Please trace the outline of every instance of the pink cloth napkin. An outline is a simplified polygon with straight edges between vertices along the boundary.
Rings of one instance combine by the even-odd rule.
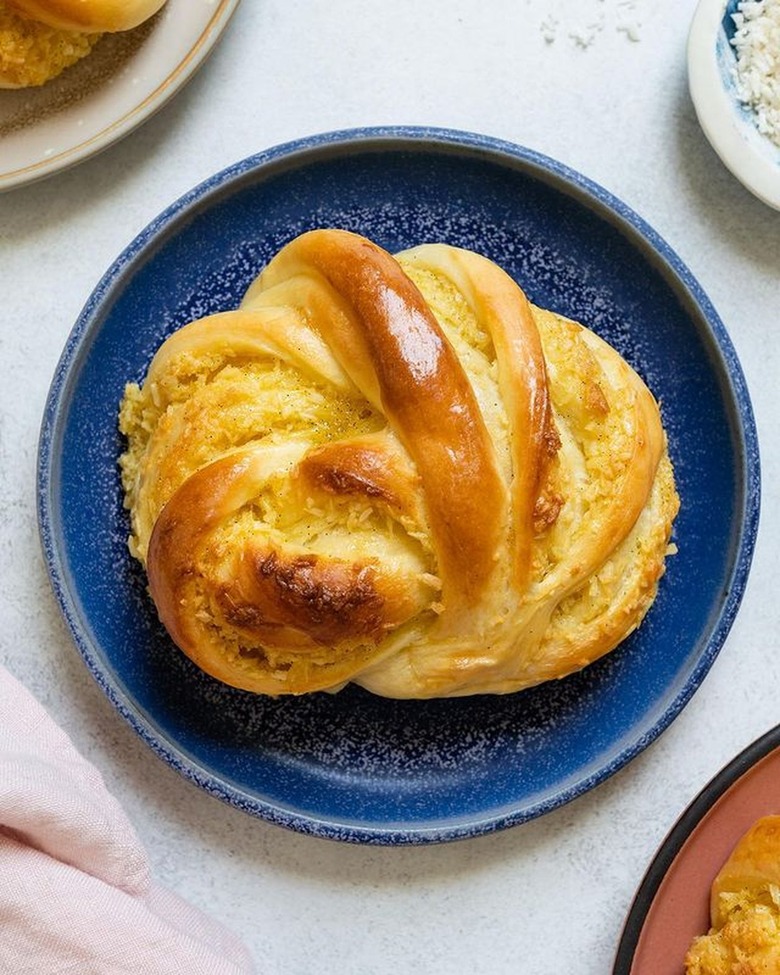
[[[256,970],[244,946],[216,922],[152,880],[148,858],[124,812],[106,788],[98,771],[79,755],[69,738],[25,689],[0,666],[0,975],[209,975],[248,975]]]

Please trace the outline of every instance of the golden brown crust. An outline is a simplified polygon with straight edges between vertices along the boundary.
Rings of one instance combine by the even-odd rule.
[[[259,276],[260,287],[269,289],[302,273],[320,276],[332,294],[330,309],[326,304],[317,320],[319,332],[365,397],[381,409],[418,470],[439,557],[439,571],[446,584],[468,601],[477,601],[492,569],[506,506],[505,490],[497,470],[491,442],[467,376],[418,289],[391,256],[369,241],[346,232],[333,230],[308,233],[289,243]]]
[[[513,280],[485,257],[443,245],[426,245],[393,257],[362,237],[336,229],[307,232],[284,247],[255,280],[238,310],[198,321],[176,332],[155,355],[142,390],[128,387],[120,424],[130,440],[121,464],[133,526],[132,549],[145,564],[158,613],[178,645],[209,673],[231,684],[270,695],[336,688],[351,680],[388,697],[424,697],[507,692],[571,673],[612,649],[639,623],[654,597],[678,503],[657,404],[641,380],[611,348],[581,326],[530,305]]]
[[[147,567],[150,589],[161,618],[172,636],[202,668],[231,684],[240,673],[240,686],[271,694],[282,685],[289,694],[326,688],[349,679],[387,632],[423,608],[419,585],[410,584],[377,558],[349,561],[289,547],[283,549],[262,533],[242,537],[238,545],[213,544],[220,523],[252,500],[273,468],[284,460],[263,447],[246,449],[211,463],[188,477],[165,505],[155,523],[149,544]],[[225,659],[220,626],[239,636],[232,650],[233,659]],[[245,661],[276,660],[271,674],[248,672]],[[373,496],[370,479],[352,482],[353,494],[358,487]],[[340,656],[322,655],[321,647],[340,646]],[[311,457],[300,464],[301,477],[311,470]]]

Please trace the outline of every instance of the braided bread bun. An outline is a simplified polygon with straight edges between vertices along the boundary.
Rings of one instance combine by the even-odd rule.
[[[269,695],[336,689],[351,681],[385,697],[416,698],[510,692],[571,673],[611,650],[638,625],[655,596],[678,503],[657,404],[641,380],[613,349],[580,325],[531,305],[513,280],[486,257],[445,245],[423,245],[393,257],[363,237],[336,229],[305,233],[284,247],[253,282],[238,309],[195,321],[173,334],[156,353],[142,388],[127,386],[119,424],[129,443],[120,465],[132,524],[131,550],[146,567],[152,598],[171,637],[203,670],[228,684]]]
[[[147,20],[163,6],[166,0],[0,0],[0,88],[24,88],[42,85],[56,77],[65,69],[88,55],[103,33],[129,30]]]

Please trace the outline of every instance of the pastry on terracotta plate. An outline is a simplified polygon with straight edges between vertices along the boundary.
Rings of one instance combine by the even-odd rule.
[[[686,958],[686,975],[780,975],[780,815],[769,815],[759,819],[741,838],[712,884],[710,903],[710,931],[694,940]]]

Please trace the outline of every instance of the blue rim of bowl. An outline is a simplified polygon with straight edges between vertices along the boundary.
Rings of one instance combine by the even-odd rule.
[[[581,796],[619,771],[659,737],[687,704],[720,651],[734,621],[749,573],[758,527],[760,507],[759,445],[749,393],[736,352],[720,317],[692,273],[663,238],[632,209],[600,185],[562,163],[535,150],[483,134],[438,127],[404,126],[373,126],[324,132],[274,146],[244,159],[207,178],[166,208],[128,245],[97,284],[69,335],[49,390],[40,431],[37,472],[39,534],[54,593],[76,645],[89,670],[116,710],[165,763],[212,795],[248,813],[300,833],[354,843],[382,845],[413,845],[446,842],[487,834],[535,819]],[[482,156],[529,174],[576,200],[654,256],[659,270],[701,311],[715,339],[740,421],[738,429],[744,505],[727,592],[704,649],[682,688],[655,722],[641,732],[603,766],[552,795],[514,812],[471,821],[466,824],[399,829],[336,823],[317,819],[264,801],[202,769],[158,729],[152,716],[142,711],[103,670],[95,650],[78,625],[78,614],[56,544],[56,519],[51,477],[57,443],[69,400],[68,377],[73,366],[87,353],[93,316],[112,290],[121,287],[134,259],[153,241],[167,240],[183,210],[229,194],[248,176],[261,169],[270,173],[278,163],[314,161],[322,150],[330,153],[383,148],[431,149]]]
[[[629,975],[647,916],[667,873],[690,836],[719,799],[754,766],[780,746],[780,725],[772,728],[750,744],[731,760],[709,781],[688,806],[664,839],[648,868],[638,889],[624,925],[615,958],[613,975]]]

